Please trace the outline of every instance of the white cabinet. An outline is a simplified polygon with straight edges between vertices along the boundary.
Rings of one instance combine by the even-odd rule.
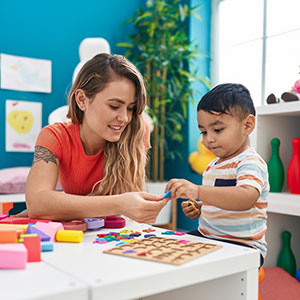
[[[294,137],[300,137],[300,101],[271,104],[256,108],[257,115],[256,122],[256,129],[250,138],[251,145],[255,147],[257,151],[267,163],[271,154],[271,140],[276,137],[280,139],[280,156],[284,166],[285,172],[285,181],[282,193],[270,193],[268,197],[268,227],[266,237],[268,244],[268,252],[265,264],[266,267],[275,266],[282,245],[281,236],[282,231],[287,230],[292,233],[292,239],[291,243],[293,252],[296,258],[297,268],[300,268],[300,195],[292,194],[289,193],[286,178],[288,165],[292,156],[292,144],[291,142]]]

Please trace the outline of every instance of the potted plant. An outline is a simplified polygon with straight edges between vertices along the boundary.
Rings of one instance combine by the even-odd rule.
[[[191,87],[191,82],[197,80],[207,83],[207,81],[197,76],[197,72],[192,64],[195,58],[199,57],[199,50],[196,44],[189,40],[188,31],[189,17],[194,16],[201,19],[195,12],[200,6],[190,8],[186,1],[178,0],[147,0],[145,8],[139,8],[126,23],[134,26],[135,33],[128,36],[129,42],[118,43],[117,46],[126,48],[125,56],[129,58],[139,69],[144,76],[148,95],[147,103],[148,107],[148,114],[152,117],[154,128],[151,136],[152,142],[152,149],[148,177],[154,182],[164,182],[164,165],[166,157],[174,159],[180,155],[175,145],[183,141],[182,127],[187,117],[187,106],[189,102],[193,102],[193,91]]]

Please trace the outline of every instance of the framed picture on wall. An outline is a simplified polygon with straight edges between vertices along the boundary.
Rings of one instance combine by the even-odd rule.
[[[15,100],[6,100],[6,152],[34,152],[34,147],[37,136],[42,126],[42,103],[38,102],[23,101]]]
[[[5,54],[0,54],[0,68],[1,76],[0,87],[3,89],[23,91],[39,92],[46,93],[51,93],[52,62],[50,60],[30,58],[24,57]]]

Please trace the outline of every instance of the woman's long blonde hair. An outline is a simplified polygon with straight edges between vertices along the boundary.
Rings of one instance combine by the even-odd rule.
[[[107,142],[105,146],[104,155],[103,177],[100,181],[96,182],[91,192],[94,195],[111,195],[134,191],[142,191],[145,181],[146,152],[143,140],[145,129],[142,113],[145,107],[146,101],[146,92],[142,76],[134,65],[121,55],[113,55],[101,53],[97,55],[86,63],[79,72],[75,81],[69,93],[68,98],[69,110],[67,116],[76,124],[81,124],[83,120],[84,112],[79,109],[75,99],[75,93],[77,89],[82,89],[85,93],[87,97],[91,102],[95,98],[96,94],[103,90],[109,82],[119,77],[128,79],[135,84],[136,92],[136,104],[131,121],[124,130],[118,142]]]

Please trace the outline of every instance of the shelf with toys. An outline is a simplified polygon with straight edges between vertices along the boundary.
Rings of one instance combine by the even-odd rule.
[[[257,122],[255,131],[250,138],[252,147],[255,147],[258,152],[267,163],[269,161],[271,153],[271,145],[270,143],[273,138],[278,138],[280,141],[279,152],[284,168],[285,179],[281,193],[270,193],[268,198],[269,204],[269,212],[279,213],[296,216],[300,216],[300,194],[291,194],[288,189],[286,177],[288,166],[292,156],[292,139],[295,137],[300,137],[300,101],[295,101],[293,102],[284,102],[271,104],[256,108],[257,116]]]
[[[293,154],[292,140],[296,137],[300,137],[300,101],[294,101],[290,102],[282,102],[264,105],[256,108],[257,117],[256,118],[256,129],[250,137],[250,143],[268,164],[271,154],[271,139],[278,138],[280,142],[279,151],[280,158],[282,162],[284,170],[284,183],[281,192],[275,193],[270,193],[268,197],[268,218],[266,238],[268,245],[268,253],[265,262],[265,267],[272,267],[277,265],[277,261],[282,245],[281,233],[286,230],[292,233],[291,244],[292,248],[298,263],[300,262],[300,237],[299,233],[300,223],[300,194],[290,194],[287,183],[287,170]]]

